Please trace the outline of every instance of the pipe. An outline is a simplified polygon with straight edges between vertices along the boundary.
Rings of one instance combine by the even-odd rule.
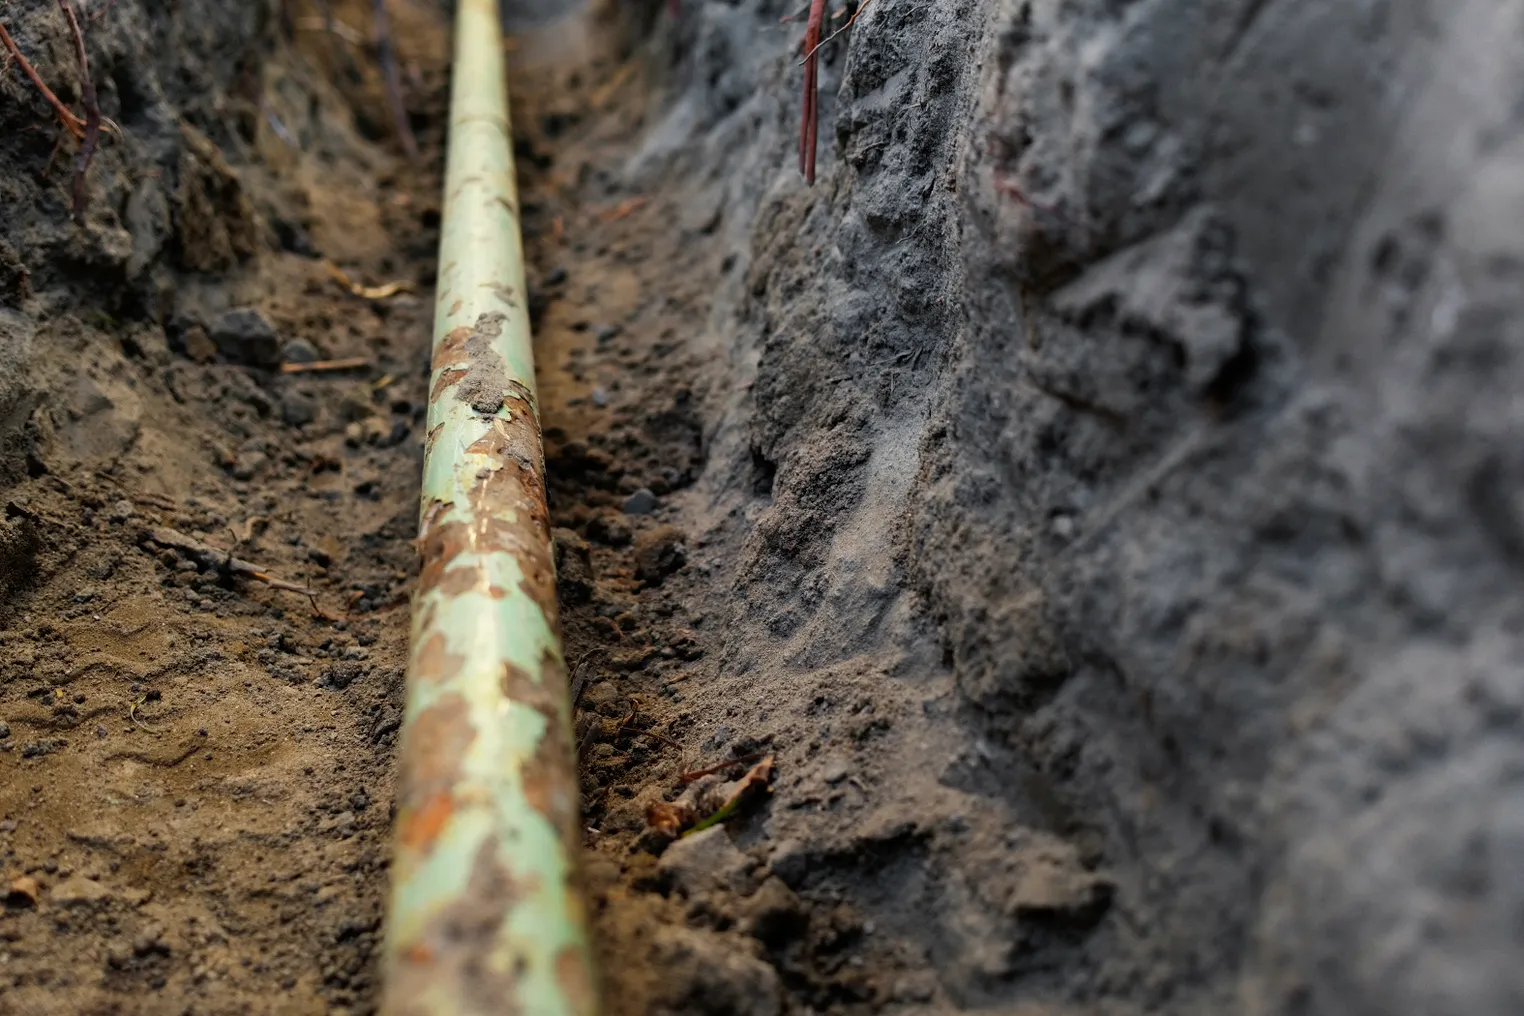
[[[399,763],[397,829],[384,950],[382,1012],[388,1016],[471,1016],[509,1012],[541,1016],[588,1016],[597,1009],[583,904],[576,876],[580,820],[567,679],[560,640],[539,424],[497,0],[458,0],[443,224],[419,538],[422,565],[413,605],[412,647]]]

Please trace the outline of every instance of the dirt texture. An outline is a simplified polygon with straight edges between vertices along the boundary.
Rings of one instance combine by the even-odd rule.
[[[1506,1014],[1524,1007],[1524,591],[1524,3],[1246,0],[876,0],[821,51],[819,180],[809,189],[796,171],[802,12],[782,0],[676,4],[509,4],[515,129],[560,606],[582,768],[584,868],[608,1013],[749,1016],[813,1013]],[[318,4],[91,2],[85,36],[109,134],[87,179],[86,223],[75,225],[52,112],[14,68],[0,82],[0,887],[0,1013],[373,1013],[417,507],[447,56],[446,5],[390,4],[419,160],[402,159],[360,2],[332,5],[344,31],[325,32]],[[24,0],[0,8],[17,43],[67,103],[79,81],[56,3]],[[771,783],[716,826],[674,839],[672,822],[725,801],[766,758]],[[406,280],[414,291],[370,301],[335,283],[325,259],[366,285]],[[280,362],[363,355],[360,372],[281,373]],[[274,588],[230,563],[227,552],[315,596]]]

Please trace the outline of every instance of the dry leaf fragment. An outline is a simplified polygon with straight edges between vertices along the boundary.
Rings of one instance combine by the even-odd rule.
[[[769,792],[775,758],[769,755],[753,766],[737,784],[736,788],[718,810],[692,825],[683,835],[690,835],[722,823],[734,816],[756,799]]]
[[[646,820],[649,827],[673,837],[677,836],[685,829],[694,823],[697,816],[691,807],[681,802],[658,802],[648,806],[646,810]]]
[[[720,810],[732,815],[741,807],[769,791],[774,765],[774,756],[768,755],[751,768],[742,778],[734,791]]]

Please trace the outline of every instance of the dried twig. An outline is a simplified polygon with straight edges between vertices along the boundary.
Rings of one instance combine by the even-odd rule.
[[[72,188],[73,192],[73,215],[77,222],[83,223],[86,200],[86,174],[98,146],[102,122],[95,88],[90,72],[83,34],[71,0],[57,0],[70,28],[74,44],[75,54],[81,72],[81,97],[86,116],[82,143],[76,155]]]
[[[258,580],[276,589],[297,593],[311,598],[316,610],[315,591],[306,586],[274,577],[257,566],[172,529],[161,527],[149,530],[147,539],[159,546],[176,551],[205,568],[217,570]]]
[[[293,362],[283,363],[280,368],[281,372],[286,374],[342,371],[363,368],[371,366],[371,361],[365,357],[351,357],[338,359],[303,362]]]
[[[417,144],[410,125],[402,91],[400,76],[391,35],[386,0],[374,0],[374,31],[378,57],[384,77],[399,141],[404,151],[411,160],[418,156]]]

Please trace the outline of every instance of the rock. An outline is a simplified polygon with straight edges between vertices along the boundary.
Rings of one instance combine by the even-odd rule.
[[[320,353],[313,344],[304,339],[296,338],[287,342],[282,349],[282,361],[289,363],[310,363],[315,362],[321,358]]]
[[[716,826],[698,833],[681,838],[672,843],[661,856],[658,866],[659,871],[670,885],[688,895],[714,889],[738,889],[752,866],[752,861],[736,847],[724,827]]]
[[[131,501],[126,499],[119,499],[112,504],[108,516],[109,521],[116,523],[122,523],[130,520],[135,514],[135,507]]]
[[[622,332],[622,327],[617,324],[610,323],[597,326],[595,333],[597,341],[601,344],[606,343],[619,336]]]
[[[68,745],[68,740],[60,738],[43,738],[36,741],[30,742],[22,747],[22,758],[42,757],[60,750]]]
[[[9,738],[11,734],[11,729],[7,723],[3,721],[0,721],[0,741]]]
[[[114,896],[111,890],[92,879],[77,875],[66,879],[54,888],[49,894],[50,900],[64,906],[89,906],[109,900]]]
[[[594,405],[599,408],[603,408],[608,405],[609,399],[606,390],[600,387],[596,387],[592,390],[591,399]]]
[[[231,362],[257,366],[269,366],[278,363],[280,358],[280,346],[279,337],[274,327],[261,311],[250,306],[226,311],[212,324],[211,337],[218,351]]]
[[[212,362],[217,356],[218,348],[201,325],[190,325],[183,334],[181,340],[187,356],[195,362],[203,364]]]
[[[36,907],[40,899],[41,887],[36,879],[30,876],[22,875],[13,879],[8,888],[4,901],[8,906],[21,907]]]
[[[648,515],[655,511],[660,505],[660,501],[653,492],[646,488],[641,488],[636,490],[627,497],[622,506],[625,514],[632,515]]]
[[[649,585],[658,585],[668,576],[686,564],[687,554],[683,533],[674,526],[661,526],[653,530],[640,534],[635,541],[636,577]]]
[[[289,391],[281,397],[280,406],[283,421],[294,428],[308,425],[316,419],[317,405],[311,398],[298,391]]]

